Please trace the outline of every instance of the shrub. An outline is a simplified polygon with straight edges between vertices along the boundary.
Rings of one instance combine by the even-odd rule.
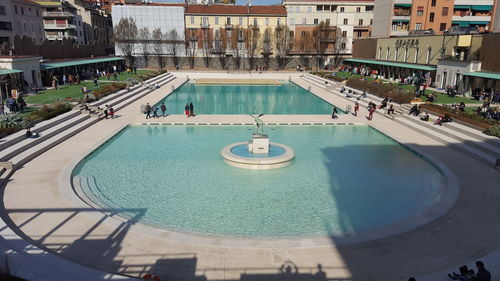
[[[50,105],[45,105],[40,109],[36,112],[32,113],[28,120],[32,121],[41,119],[42,120],[47,120],[66,112],[70,111],[73,107],[71,105],[67,103],[57,102],[58,103],[48,104]]]
[[[107,84],[96,90],[91,93],[97,98],[95,99],[100,99],[110,94],[120,90],[125,89],[127,84],[125,83],[110,83],[112,84]]]
[[[2,138],[9,135],[19,131],[23,129],[21,128],[0,128],[0,138]]]
[[[500,125],[494,125],[484,131],[485,134],[493,136],[500,138]]]
[[[452,119],[459,120],[466,123],[485,129],[489,129],[492,125],[499,124],[496,121],[487,119],[475,113],[471,113],[459,111],[456,111],[455,109],[445,106],[436,105],[430,104],[421,105],[423,109],[433,112],[439,115],[446,113],[448,113]]]
[[[353,77],[347,80],[346,85],[352,88],[354,88],[383,98],[387,97],[393,100],[394,102],[402,104],[404,103],[408,103],[414,98],[414,94],[410,91],[403,89],[387,84],[380,84],[376,82],[372,81],[368,81]]]

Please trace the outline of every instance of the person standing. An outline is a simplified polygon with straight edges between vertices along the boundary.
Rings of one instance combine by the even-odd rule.
[[[189,116],[189,110],[190,108],[188,103],[186,103],[184,110],[185,110],[185,114],[188,118]]]
[[[160,107],[162,112],[162,116],[165,117],[166,113],[166,109],[167,109],[164,103],[162,101],[161,107]]]
[[[114,119],[114,109],[111,107],[109,107],[109,115],[111,119]]]
[[[483,262],[481,261],[476,261],[476,263],[475,263],[478,270],[476,276],[476,280],[479,281],[491,281],[491,273],[487,270],[486,270]]]
[[[357,116],[359,109],[359,104],[356,100],[354,108],[354,115]]]
[[[114,80],[114,81],[118,81],[117,74],[116,70],[113,74]]]
[[[94,79],[94,82],[95,88],[98,88],[98,79],[97,75]]]
[[[148,102],[145,108],[146,114],[146,119],[151,118],[150,114],[151,112],[151,106],[149,104]]]
[[[158,115],[158,107],[154,106],[152,108],[153,114],[154,115],[151,117],[156,118],[160,117]]]
[[[368,120],[370,120],[370,122],[373,118],[373,114],[375,110],[375,106],[374,105],[370,105],[368,109],[369,111]]]
[[[195,117],[194,116],[194,107],[192,103],[190,103],[189,108],[189,116]]]

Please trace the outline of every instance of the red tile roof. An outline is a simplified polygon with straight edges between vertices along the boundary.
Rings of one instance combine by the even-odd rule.
[[[189,5],[186,10],[186,14],[195,14],[218,15],[281,15],[286,16],[286,11],[285,7],[280,5],[268,6],[251,6],[249,10],[249,6],[233,5],[229,6],[223,5]]]
[[[333,4],[339,4],[345,2],[373,2],[376,0],[286,0],[286,2],[332,2],[330,3]]]

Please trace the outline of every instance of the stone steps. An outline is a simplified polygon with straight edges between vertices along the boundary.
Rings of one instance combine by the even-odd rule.
[[[64,121],[44,130],[40,133],[40,137],[36,138],[27,138],[24,135],[24,139],[19,141],[5,149],[0,152],[0,161],[7,161],[18,154],[64,131],[84,121],[89,118],[89,115],[84,115],[80,114],[72,118]],[[23,129],[23,135],[25,132]]]
[[[454,138],[435,130],[430,129],[422,124],[420,124],[412,120],[402,117],[398,117],[393,120],[408,127],[424,135],[441,143],[449,146],[469,156],[486,164],[491,167],[495,168],[500,165],[500,161],[495,157],[490,154],[476,148],[472,146],[467,143],[464,143]]]
[[[18,154],[9,160],[13,163],[15,169],[19,168],[26,163],[30,161],[60,143],[82,131],[88,127],[100,121],[100,119],[94,118],[86,118],[86,120],[68,128],[57,135],[53,137],[45,139],[34,146]]]

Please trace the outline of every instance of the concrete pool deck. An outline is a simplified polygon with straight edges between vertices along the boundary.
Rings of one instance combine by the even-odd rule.
[[[440,216],[418,227],[405,232],[358,243],[341,245],[334,238],[326,239],[320,244],[304,243],[298,246],[286,240],[274,241],[267,246],[258,245],[247,239],[241,239],[240,243],[231,245],[215,239],[207,243],[186,238],[182,233],[172,234],[164,230],[130,224],[114,216],[126,211],[139,216],[146,210],[109,210],[96,209],[77,198],[71,189],[68,170],[82,158],[125,126],[131,124],[185,124],[190,125],[217,124],[222,125],[253,124],[253,117],[241,115],[200,115],[189,118],[181,114],[147,120],[138,112],[141,104],[158,102],[170,91],[172,85],[179,86],[179,81],[175,80],[117,112],[118,119],[101,121],[36,158],[14,173],[4,191],[4,212],[12,221],[11,227],[29,241],[68,260],[100,270],[138,277],[151,272],[167,280],[263,280],[279,280],[283,265],[293,261],[301,275],[291,280],[315,280],[323,276],[335,280],[407,280],[410,275],[420,280],[449,280],[444,273],[453,268],[483,257],[500,249],[499,198],[500,173],[490,167],[438,142],[380,115],[375,115],[373,121],[366,121],[367,110],[362,108],[358,117],[346,113],[333,120],[327,115],[271,115],[261,117],[268,124],[368,124],[401,143],[443,165],[457,180],[460,190],[451,209],[442,206],[443,213],[439,213],[439,207],[435,210]],[[302,87],[310,86],[314,94],[342,109],[353,102],[306,83],[295,73],[233,74],[219,73],[180,73],[174,73],[180,78],[225,78],[237,76],[243,79],[259,79],[264,78],[286,80],[290,78]],[[500,268],[486,261],[486,266],[499,276]],[[9,229],[3,229],[0,233],[3,237]],[[76,276],[69,280],[82,280]]]

